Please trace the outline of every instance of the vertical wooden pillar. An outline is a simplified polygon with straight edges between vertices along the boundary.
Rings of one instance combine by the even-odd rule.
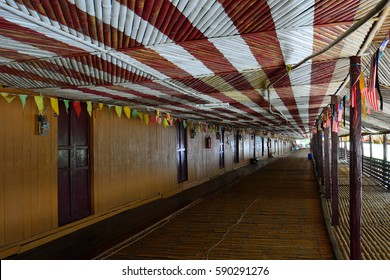
[[[361,163],[362,159],[361,150],[361,92],[359,86],[356,86],[356,94],[355,98],[356,102],[355,107],[350,106],[350,245],[351,259],[356,260],[361,260],[361,230],[362,184],[362,167]],[[350,79],[351,83],[350,88],[350,95],[352,96],[353,92],[353,88],[358,80],[361,70],[361,61],[359,56],[354,56],[350,58]]]
[[[330,199],[331,198],[330,179],[330,159],[329,154],[330,150],[329,139],[329,127],[326,127],[324,130],[324,166],[325,190],[325,197],[326,199]]]
[[[333,119],[332,120],[331,145],[332,145],[331,152],[332,150],[331,164],[332,170],[331,175],[332,173],[332,195],[331,193],[332,199],[332,225],[335,226],[339,225],[339,181],[338,183],[339,177],[338,154],[338,148],[339,144],[338,142],[339,138],[338,137],[338,133],[334,131],[333,126]],[[337,96],[332,96],[331,102],[334,107],[337,103]],[[336,111],[331,117],[338,119],[338,112]]]
[[[388,184],[387,178],[388,178],[387,170],[386,165],[387,167],[387,136],[385,133],[383,136],[383,170],[382,168],[383,182],[385,188],[386,188]]]

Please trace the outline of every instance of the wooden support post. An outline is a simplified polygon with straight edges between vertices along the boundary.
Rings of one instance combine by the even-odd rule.
[[[324,171],[325,191],[325,197],[326,199],[330,199],[331,198],[330,179],[330,159],[329,154],[330,150],[329,139],[329,127],[326,127],[324,130]]]
[[[361,72],[361,60],[359,56],[354,56],[350,58],[350,82],[351,80],[350,93],[351,98],[354,91],[354,86],[356,89],[356,96],[354,97],[356,101],[355,107],[350,106],[350,250],[351,254],[350,258],[353,260],[361,260],[361,229],[362,195],[362,167],[361,163],[362,159],[361,150],[361,92],[359,86],[355,86]]]
[[[383,136],[383,170],[382,168],[383,182],[385,188],[386,188],[388,184],[387,178],[388,178],[387,170],[386,165],[387,167],[387,136],[385,133]]]
[[[333,126],[333,119],[332,120],[332,127],[331,138],[332,150],[331,148],[332,154],[331,160],[332,174],[332,225],[335,226],[339,225],[339,181],[338,183],[339,177],[338,154],[338,135],[337,131],[334,131]],[[331,101],[333,105],[337,104],[337,96],[332,96]],[[334,118],[338,119],[338,112],[335,112],[335,114],[332,114],[332,118]]]

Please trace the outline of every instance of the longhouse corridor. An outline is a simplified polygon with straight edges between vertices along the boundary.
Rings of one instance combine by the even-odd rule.
[[[261,160],[258,164],[246,166],[181,193],[128,211],[85,228],[21,254],[11,256],[10,259],[193,259],[334,259],[322,213],[319,187],[314,174],[312,161],[307,159],[308,149],[302,149],[274,159]]]
[[[307,150],[301,150],[286,157],[281,157],[255,172],[243,178],[218,195],[213,195],[184,210],[170,219],[167,219],[143,236],[139,234],[98,257],[106,259],[330,259],[334,258],[323,219],[318,186],[312,168],[312,162],[307,159]]]

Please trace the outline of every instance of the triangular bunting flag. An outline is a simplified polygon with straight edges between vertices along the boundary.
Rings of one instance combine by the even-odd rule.
[[[151,125],[154,125],[156,122],[156,116],[150,116],[150,121]]]
[[[169,126],[169,124],[166,118],[164,118],[162,123],[163,123],[164,128],[165,127]]]
[[[149,115],[147,114],[144,115],[144,120],[147,126],[148,124],[149,126],[149,120],[150,122]]]
[[[69,105],[70,101],[65,99],[66,100],[63,100],[65,107],[67,113],[68,113],[69,107]]]
[[[53,110],[57,115],[58,117],[59,113],[59,108],[58,99],[56,98],[50,98],[51,106]]]
[[[8,103],[11,103],[14,99],[16,96],[9,96],[9,94],[7,93],[1,93],[1,94]]]
[[[114,106],[109,104],[107,105],[108,109],[108,114],[110,117],[111,113],[111,107]]]
[[[121,118],[122,111],[122,107],[120,106],[115,106],[115,110],[119,118]]]
[[[81,105],[79,101],[73,101],[72,104],[74,109],[77,116],[78,117],[80,116],[81,112]]]
[[[138,116],[141,120],[144,120],[144,114],[141,112],[140,113],[139,111]]]
[[[100,110],[102,110],[104,105],[103,103],[98,103],[99,109]]]
[[[86,102],[87,106],[87,111],[90,117],[92,117],[92,113],[93,109],[92,102],[90,101],[88,101]]]
[[[173,120],[168,112],[167,114],[166,112],[166,119],[170,127],[171,126],[173,125]]]
[[[187,126],[187,124],[186,119],[185,121],[184,119],[182,123],[184,128],[185,130]]]
[[[35,102],[37,106],[39,113],[43,112],[44,108],[44,103],[43,96],[34,96]]]
[[[132,115],[133,117],[137,117],[139,113],[138,112],[137,110],[132,110]]]
[[[27,95],[19,95],[20,100],[22,104],[22,106],[23,112],[25,107],[27,97],[29,96]]]
[[[125,106],[124,108],[123,106],[123,110],[127,118],[130,119],[131,114],[131,110],[129,106]]]

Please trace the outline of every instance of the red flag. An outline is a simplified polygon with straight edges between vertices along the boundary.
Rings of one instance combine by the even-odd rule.
[[[74,101],[72,102],[73,106],[73,107],[77,116],[79,117],[81,112],[81,105],[79,101]]]
[[[338,121],[341,122],[342,122],[343,108],[342,104],[340,103],[339,102],[338,109]]]
[[[357,87],[356,85],[357,84],[353,85],[350,99],[351,105],[351,107],[355,108],[356,104],[356,98],[357,90],[356,86]]]
[[[375,111],[379,111],[378,100],[378,95],[376,82],[377,80],[377,56],[377,52],[376,52],[373,57],[371,62],[370,73],[370,77],[368,83],[368,87],[363,89],[362,91],[369,106],[370,107]]]

